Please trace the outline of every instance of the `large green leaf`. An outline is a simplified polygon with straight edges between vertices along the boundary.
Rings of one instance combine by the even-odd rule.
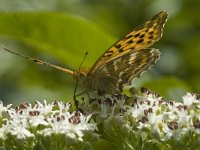
[[[109,46],[113,43],[114,39],[93,23],[72,14],[52,13],[46,13],[40,12],[38,13],[24,12],[18,13],[0,13],[0,35],[2,40],[0,40],[2,45],[13,50],[24,54],[33,56],[45,61],[48,56],[51,58],[50,62],[53,61],[73,69],[77,69],[84,56],[86,51],[90,52],[83,65],[91,66],[95,61],[106,49]],[[40,66],[27,62],[23,61],[23,65],[19,58],[15,57],[10,57],[12,58],[7,60],[3,63],[13,62],[13,66],[8,69],[6,73],[0,71],[0,75],[5,74],[10,74],[12,71],[12,78],[6,82],[6,86],[10,84],[17,89],[22,89],[26,94],[30,92],[34,84],[34,92],[37,93],[36,87],[39,86],[38,89],[41,96],[46,94],[41,92],[41,87],[45,86],[51,91],[52,87],[60,92],[55,94],[66,96],[66,90],[70,91],[75,84],[70,81],[65,81],[69,79],[56,74],[54,69],[45,70],[46,66]],[[17,73],[16,70],[25,64],[29,65],[24,72]],[[10,55],[12,54],[7,54],[1,51],[1,55]],[[69,92],[70,93],[71,97],[73,92]],[[48,96],[43,98],[49,99]],[[61,96],[53,96],[58,98]],[[40,68],[45,68],[44,71]],[[5,84],[0,86],[5,87]],[[10,92],[8,95],[12,95]],[[60,91],[64,92],[61,94]]]

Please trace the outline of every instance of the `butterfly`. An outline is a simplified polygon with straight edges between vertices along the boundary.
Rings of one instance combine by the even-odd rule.
[[[73,76],[78,81],[86,88],[85,92],[94,91],[105,91],[109,94],[113,94],[122,93],[124,86],[130,85],[132,84],[132,80],[138,77],[146,70],[151,66],[156,63],[159,58],[160,54],[159,50],[154,48],[148,48],[161,38],[164,26],[166,22],[168,17],[168,13],[164,11],[161,11],[143,24],[137,27],[131,32],[123,38],[114,44],[103,53],[90,69],[82,68],[76,71],[75,71],[62,67],[37,59],[14,52],[4,47],[2,48],[9,52],[35,62],[39,64],[46,65],[55,68]]]

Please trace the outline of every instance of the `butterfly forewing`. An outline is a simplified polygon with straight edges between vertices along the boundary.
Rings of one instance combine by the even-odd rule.
[[[132,32],[127,35],[121,40],[117,42],[108,49],[104,53],[97,61],[93,66],[89,72],[87,76],[91,76],[96,79],[92,81],[92,84],[89,84],[93,89],[98,90],[104,90],[108,92],[113,94],[122,92],[125,85],[130,85],[133,79],[140,76],[140,75],[158,60],[160,54],[159,50],[152,48],[147,48],[160,39],[162,35],[163,28],[168,16],[167,12],[162,11],[156,15],[150,20],[146,22],[142,25],[135,28]]]
[[[154,16],[152,19],[137,27],[130,33],[110,47],[109,49],[105,51],[103,55],[98,59],[91,69],[90,72],[95,72],[98,67],[99,67],[105,63],[113,60],[116,58],[121,56],[130,51],[137,51],[146,48],[150,46],[160,39],[162,35],[162,30],[166,22],[168,15],[168,13],[163,11]]]

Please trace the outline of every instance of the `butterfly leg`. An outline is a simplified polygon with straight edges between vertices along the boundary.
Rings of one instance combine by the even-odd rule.
[[[75,98],[82,95],[86,93],[88,94],[88,91],[84,91],[82,92],[78,94],[77,95],[74,91],[74,97],[73,95],[74,103],[77,111],[78,109],[79,111],[79,101]]]
[[[82,95],[86,93],[88,94],[88,91],[84,91],[80,93],[75,95],[75,97],[81,96]]]
[[[89,92],[93,92],[91,91],[86,90],[80,93],[75,95],[75,98],[84,94],[87,94],[89,100],[90,99],[91,99]]]

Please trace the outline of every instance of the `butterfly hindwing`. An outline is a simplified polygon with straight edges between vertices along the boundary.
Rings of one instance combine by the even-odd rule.
[[[161,11],[153,17],[152,18],[152,19],[137,27],[130,33],[110,47],[109,49],[104,52],[104,53],[96,62],[92,67],[90,71],[90,73],[95,72],[100,66],[109,61],[116,59],[116,58],[121,56],[130,51],[138,51],[148,47],[152,45],[161,38],[162,34],[162,30],[166,22],[168,15],[168,13],[164,11]]]
[[[159,50],[152,48],[147,48],[145,49],[141,49],[140,51],[136,51],[136,52],[131,51],[114,60],[110,61],[106,63],[102,66],[99,69],[96,73],[96,75],[101,81],[99,87],[103,87],[107,91],[110,93],[117,93],[122,92],[124,86],[127,85],[131,85],[133,79],[139,77],[143,71],[144,72],[146,70],[156,62],[159,58],[160,54]],[[103,80],[100,79],[103,78]]]

